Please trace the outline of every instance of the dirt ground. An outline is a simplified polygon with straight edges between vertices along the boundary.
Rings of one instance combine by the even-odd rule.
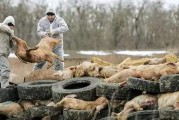
[[[14,82],[15,83],[21,83],[25,80],[23,80],[26,74],[30,73],[33,69],[34,63],[30,63],[26,64],[21,62],[19,59],[15,58],[9,58],[8,61],[9,59],[11,70],[11,77],[10,81]],[[87,58],[82,58],[84,59],[70,59],[66,60],[65,64],[65,68],[66,67],[79,64],[83,61],[87,60]],[[45,65],[44,68],[45,70]],[[52,67],[51,69],[53,69]]]

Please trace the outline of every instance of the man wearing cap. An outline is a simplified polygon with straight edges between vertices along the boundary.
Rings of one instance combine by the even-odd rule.
[[[7,16],[9,17],[6,17],[4,21],[2,22],[4,23],[0,23],[0,79],[1,87],[4,88],[8,86],[9,84],[8,80],[9,80],[10,71],[10,67],[7,57],[8,59],[8,57],[10,53],[10,47],[11,49],[14,45],[13,41],[11,40],[13,39],[11,39],[14,34],[14,30],[13,30],[15,25],[15,21],[13,17],[11,16]]]
[[[60,17],[56,15],[56,13],[54,9],[50,7],[48,7],[46,11],[46,16],[45,16],[39,20],[37,28],[37,35],[41,38],[42,38],[47,35],[54,38],[61,39],[62,41],[62,42],[53,49],[53,52],[59,56],[63,59],[64,57],[63,42],[63,32],[64,34],[67,30],[68,32],[68,27],[66,23],[63,18]],[[61,70],[65,69],[64,68],[64,63],[60,62],[61,61],[56,60],[54,64],[55,68],[56,71]],[[42,63],[36,63],[34,67],[34,70],[40,69],[44,66],[45,62],[40,62]]]

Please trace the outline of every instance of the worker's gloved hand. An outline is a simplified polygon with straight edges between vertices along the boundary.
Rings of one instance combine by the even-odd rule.
[[[53,35],[55,34],[55,32],[53,28],[51,31],[50,29],[50,34]]]
[[[47,32],[46,35],[50,37],[51,37],[51,33],[49,32]]]

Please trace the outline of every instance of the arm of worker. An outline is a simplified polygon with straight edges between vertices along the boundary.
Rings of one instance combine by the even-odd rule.
[[[10,36],[9,41],[10,48],[13,48],[16,44],[15,40],[13,40],[12,36],[11,38]]]
[[[50,30],[50,32],[53,36],[53,34],[57,34],[66,33],[64,32],[68,31],[68,29],[69,29],[67,24],[66,23],[63,18],[58,18],[60,19],[57,19],[58,24],[59,22],[59,27],[54,29]]]
[[[45,37],[44,36],[48,34],[48,33],[44,31],[42,24],[43,21],[41,20],[43,19],[39,20],[37,28],[37,35],[41,38]]]
[[[10,35],[11,36],[15,35],[14,34],[14,31],[10,29],[10,27],[3,23],[0,23],[0,31],[4,32]]]

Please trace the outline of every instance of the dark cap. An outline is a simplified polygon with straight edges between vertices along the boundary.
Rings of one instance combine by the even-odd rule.
[[[50,12],[49,12],[45,15],[51,16],[56,15],[54,13]]]

